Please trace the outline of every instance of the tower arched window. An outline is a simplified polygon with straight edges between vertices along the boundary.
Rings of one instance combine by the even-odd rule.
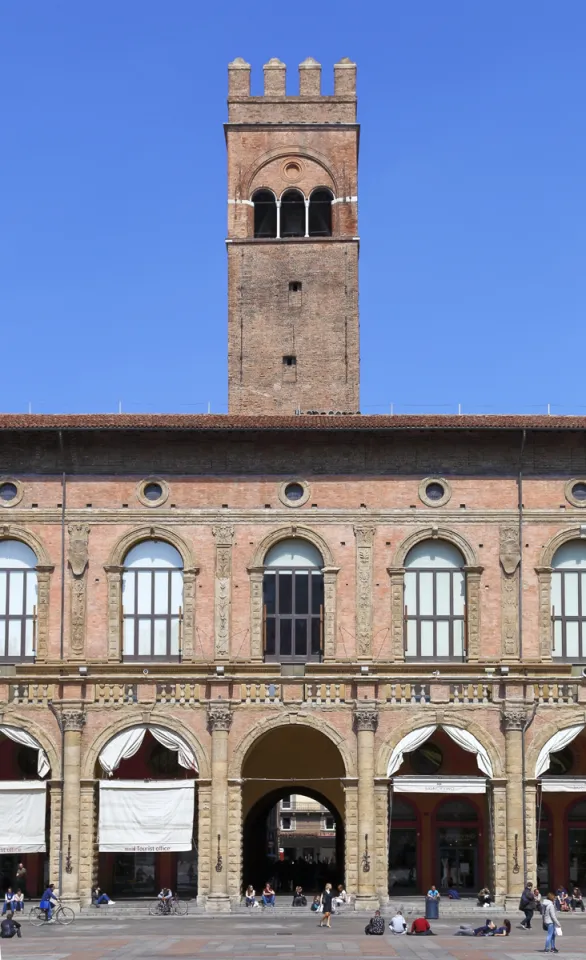
[[[262,189],[257,191],[253,194],[252,199],[254,206],[254,238],[277,238],[277,206],[274,194],[269,190]]]
[[[272,547],[265,557],[263,583],[264,648],[265,661],[296,662],[320,661],[322,652],[324,581],[322,570],[324,563],[321,554],[314,545],[303,539],[292,538],[281,541]]]
[[[452,660],[461,661],[465,659],[465,613],[466,587],[465,560],[459,550],[450,543],[440,540],[426,540],[418,544],[409,551],[405,561],[404,613],[405,621],[405,659],[422,660]]]
[[[280,219],[280,237],[284,239],[288,238],[305,236],[305,200],[303,194],[298,190],[292,189],[287,191],[281,196]]]
[[[310,237],[330,237],[332,234],[332,204],[333,196],[330,190],[324,188],[320,188],[313,191],[309,200],[308,231]]]
[[[586,655],[586,542],[576,539],[563,544],[555,553],[552,561],[551,600],[553,631],[553,656],[562,659],[580,659]]]
[[[183,560],[178,551],[170,544],[160,541],[143,541],[129,551],[125,558],[122,580],[123,660],[168,660],[179,657],[181,647],[181,630],[183,615]]]
[[[33,659],[35,654],[37,610],[37,558],[32,549],[21,541],[3,539],[0,543],[0,662],[14,663]]]

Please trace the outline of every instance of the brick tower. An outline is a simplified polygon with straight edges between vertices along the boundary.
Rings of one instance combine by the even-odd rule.
[[[296,412],[356,412],[359,408],[359,361],[357,187],[358,127],[356,120],[356,65],[345,59],[334,65],[335,85],[333,96],[321,96],[321,66],[310,57],[299,66],[300,84],[299,96],[286,95],[286,66],[274,58],[264,66],[264,96],[250,96],[250,66],[239,57],[229,65],[229,117],[226,129],[228,169],[229,412],[235,414],[292,414]]]

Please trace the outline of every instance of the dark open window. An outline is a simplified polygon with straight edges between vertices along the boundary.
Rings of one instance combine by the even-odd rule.
[[[299,190],[288,190],[283,195],[281,199],[280,224],[280,234],[281,238],[301,237],[305,236],[305,203],[303,195]]]
[[[328,237],[332,235],[332,195],[330,191],[326,189],[315,189],[310,196],[309,209],[309,236]]]
[[[324,592],[321,555],[313,545],[304,540],[285,540],[273,547],[265,559],[265,570],[263,582],[264,640],[265,660],[280,662],[297,662],[320,661],[322,650]]]
[[[277,210],[275,197],[270,190],[257,190],[252,197],[254,205],[254,238],[277,238]]]

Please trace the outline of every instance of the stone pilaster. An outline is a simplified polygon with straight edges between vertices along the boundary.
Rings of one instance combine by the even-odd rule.
[[[545,661],[552,661],[552,656],[553,642],[551,612],[551,587],[552,567],[535,567],[538,579],[539,617],[539,652],[540,660]]]
[[[477,662],[480,657],[480,580],[484,568],[480,566],[464,566],[464,571],[466,575],[466,603],[467,635],[466,646],[468,662]]]
[[[98,879],[98,853],[97,820],[96,812],[97,808],[96,795],[97,785],[92,781],[82,781],[80,795],[80,848],[79,871],[79,891],[81,904],[91,904],[91,891]]]
[[[199,567],[184,568],[183,575],[183,618],[182,629],[181,658],[183,662],[192,662],[196,660],[196,644],[195,640],[196,618],[195,613],[196,591],[196,583]]]
[[[375,890],[380,903],[386,902],[388,898],[388,818],[389,788],[387,780],[383,782],[376,782],[374,787],[375,805],[375,847],[376,851],[375,866]]]
[[[527,875],[530,881],[535,884],[537,880],[537,789],[535,781],[530,784],[525,783],[525,812],[527,855]]]
[[[231,900],[236,906],[239,902],[241,894],[242,848],[243,834],[242,811],[242,787],[240,782],[233,782],[229,784],[228,797],[228,845],[229,853],[228,876],[228,892]]]
[[[511,703],[506,705],[503,711],[503,720],[505,731],[506,763],[507,784],[506,789],[507,863],[507,896],[518,900],[526,881],[523,874],[524,856],[524,843],[522,763],[522,744],[523,730],[526,719],[526,709],[523,703],[515,704]]]
[[[263,632],[263,585],[264,567],[248,567],[250,587],[250,633],[251,659],[254,661],[262,661],[264,653],[263,646],[264,641]]]
[[[323,567],[324,589],[324,598],[323,653],[325,661],[331,661],[335,660],[336,654],[335,644],[336,640],[336,618],[337,576],[340,569],[336,567]]]
[[[87,591],[88,543],[90,529],[87,524],[72,524],[68,527],[69,541],[69,548],[68,559],[70,575],[69,582],[70,606],[70,622],[69,653],[71,660],[83,660],[85,656]]]
[[[211,860],[211,782],[198,780],[197,788],[198,792],[198,890],[197,900],[199,906],[204,905],[210,890]]]
[[[378,715],[375,704],[365,702],[355,708],[355,722],[357,739],[358,767],[358,878],[356,908],[369,910],[378,905],[375,889],[376,858],[375,814],[374,767],[374,745],[375,733],[378,723]]]
[[[37,576],[37,611],[36,634],[36,662],[43,662],[47,660],[48,656],[48,647],[50,596],[50,581],[51,575],[54,569],[54,565],[44,564],[38,564],[36,568]]]
[[[122,627],[121,604],[121,576],[123,568],[118,565],[108,565],[104,567],[106,573],[107,583],[108,650],[107,657],[109,662],[117,662],[121,660],[122,648]]]
[[[49,784],[50,810],[49,862],[49,881],[54,883],[58,887],[59,869],[61,852],[60,843],[61,812],[62,796],[62,783],[56,780],[50,780]]]
[[[373,544],[375,529],[372,525],[353,526],[356,540],[356,629],[357,653],[359,658],[371,659],[372,653],[373,586]]]
[[[80,784],[81,768],[81,738],[86,716],[79,707],[62,708],[61,719],[64,734],[63,783],[62,885],[61,896],[75,909],[79,909],[80,900],[79,883],[80,851],[80,816],[81,794]]]
[[[493,851],[494,891],[496,900],[502,900],[507,892],[507,846],[505,841],[507,836],[506,799],[506,786],[499,784],[492,787],[493,834],[492,841]]]
[[[232,712],[229,705],[225,703],[213,702],[208,706],[208,720],[212,738],[211,755],[212,776],[211,781],[211,852],[210,891],[206,903],[206,909],[213,911],[230,911],[230,902],[228,891],[228,857],[229,853],[228,832],[228,740],[232,719]]]
[[[520,562],[519,531],[518,527],[511,525],[505,525],[500,528],[501,599],[501,621],[502,655],[505,660],[517,660],[519,655],[519,566]]]
[[[354,894],[358,889],[358,787],[356,782],[345,782],[344,786],[345,804],[345,884],[347,891]]]
[[[392,659],[396,661],[405,661],[405,631],[404,608],[404,581],[405,571],[404,567],[388,567],[387,571],[390,577],[391,617],[391,633]]]
[[[234,529],[232,525],[222,524],[213,528],[216,546],[215,589],[214,618],[215,657],[218,660],[227,660],[230,655],[231,594],[232,572],[232,550],[234,535]]]

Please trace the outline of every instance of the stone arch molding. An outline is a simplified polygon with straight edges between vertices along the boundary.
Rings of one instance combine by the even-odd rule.
[[[538,581],[539,627],[539,651],[541,659],[551,661],[553,643],[551,617],[551,582],[553,558],[557,550],[566,543],[574,540],[585,539],[580,525],[573,525],[559,531],[550,538],[545,545],[542,552],[540,565],[535,568]]]
[[[326,541],[310,527],[296,524],[290,524],[280,527],[268,534],[258,545],[254,553],[251,565],[248,569],[250,580],[250,620],[251,658],[256,661],[263,661],[263,617],[262,612],[263,590],[264,560],[269,549],[282,540],[293,538],[304,539],[313,544],[320,552],[325,563],[322,569],[324,580],[324,661],[332,661],[335,656],[335,647],[337,608],[337,575],[340,569],[335,566],[332,552]]]
[[[393,658],[399,661],[404,660],[404,612],[403,608],[404,590],[405,560],[410,550],[419,543],[426,540],[442,540],[454,545],[462,554],[465,560],[467,620],[467,662],[478,661],[480,654],[480,578],[483,568],[479,566],[477,554],[468,540],[459,533],[447,527],[433,525],[415,531],[401,542],[394,553],[393,566],[388,568],[391,584],[391,630]]]
[[[114,737],[123,732],[138,726],[152,724],[166,729],[181,736],[193,751],[198,765],[198,780],[207,779],[211,776],[209,761],[206,753],[192,731],[186,724],[176,717],[170,718],[166,712],[162,717],[154,710],[145,720],[144,716],[129,718],[122,718],[108,726],[97,734],[92,742],[83,752],[82,779],[89,780],[94,780],[97,761],[102,750]]]
[[[585,726],[585,715],[568,713],[559,717],[557,722],[551,721],[538,728],[537,732],[527,750],[527,777],[537,776],[536,771],[538,762],[543,752],[558,734],[566,733],[568,738],[564,745],[568,744],[580,734]],[[558,751],[564,746],[557,746]]]
[[[241,199],[248,199],[255,179],[268,164],[275,160],[297,157],[315,162],[323,169],[332,182],[327,186],[334,191],[335,196],[339,196],[339,188],[338,177],[332,169],[326,156],[315,150],[309,151],[300,145],[296,146],[286,147],[277,147],[261,155],[243,174],[241,180]]]
[[[49,598],[50,592],[50,579],[54,569],[54,565],[51,561],[49,554],[40,538],[26,528],[12,524],[0,524],[0,540],[18,540],[31,548],[37,557],[37,639],[36,662],[46,662],[48,655],[49,618],[50,612]]]
[[[124,559],[131,548],[147,540],[155,540],[168,543],[176,548],[183,560],[183,629],[182,660],[188,662],[195,660],[195,612],[196,580],[199,569],[195,566],[193,552],[187,542],[171,528],[159,525],[149,525],[129,532],[117,540],[104,567],[107,579],[108,631],[108,662],[120,662],[122,654],[121,617],[122,577]]]
[[[357,771],[355,758],[349,750],[346,737],[340,732],[322,716],[316,717],[310,714],[292,713],[285,716],[274,717],[257,724],[243,736],[235,748],[229,766],[229,778],[237,780],[241,779],[243,765],[249,753],[259,739],[267,733],[277,728],[297,725],[309,727],[325,735],[334,745],[338,750],[344,764],[346,777],[353,778],[357,777]]]
[[[413,721],[407,719],[395,729],[392,738],[384,742],[379,750],[376,764],[377,776],[386,778],[392,754],[394,750],[408,734],[416,730],[432,726],[436,728],[447,726],[458,728],[469,733],[483,747],[487,754],[492,768],[492,777],[498,779],[504,776],[504,763],[497,745],[491,735],[479,723],[469,720],[463,720],[461,716],[450,713],[443,715],[426,712],[424,717],[414,726]]]

